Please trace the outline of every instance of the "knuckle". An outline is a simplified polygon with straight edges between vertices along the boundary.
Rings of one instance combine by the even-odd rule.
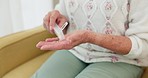
[[[56,19],[55,16],[51,16],[50,19]]]
[[[62,16],[61,19],[62,20],[65,22],[69,20],[64,16]]]
[[[49,15],[45,15],[45,18],[44,16],[43,21],[48,21]]]
[[[60,12],[58,10],[54,10],[53,13],[58,16],[60,16]]]
[[[63,18],[63,19],[61,20],[64,24],[67,20]]]

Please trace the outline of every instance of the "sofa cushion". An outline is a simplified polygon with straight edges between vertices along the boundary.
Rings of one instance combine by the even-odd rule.
[[[145,70],[144,74],[143,72],[143,77],[141,78],[148,78],[148,66]]]
[[[19,66],[5,75],[3,78],[30,78],[33,74],[45,61],[53,52],[54,54],[54,51],[50,51],[50,52],[45,53],[31,60],[20,66]]]

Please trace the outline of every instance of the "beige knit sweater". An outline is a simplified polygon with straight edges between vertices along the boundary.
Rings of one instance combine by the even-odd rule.
[[[60,2],[56,7],[57,11],[58,10],[69,19],[70,25],[67,32],[71,32],[77,30],[85,29],[100,33],[116,35],[121,35],[129,37],[132,43],[132,47],[128,55],[122,55],[116,54],[112,51],[101,47],[100,46],[88,43],[82,44],[70,50],[69,51],[75,55],[77,57],[83,61],[88,63],[97,62],[101,62],[105,61],[110,62],[123,62],[132,64],[140,66],[148,66],[148,17],[148,0],[60,0]]]

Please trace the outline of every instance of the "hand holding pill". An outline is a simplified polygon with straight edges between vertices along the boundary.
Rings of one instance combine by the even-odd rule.
[[[60,28],[57,24],[54,26],[54,31],[57,36],[59,39],[60,40],[64,40],[65,38],[63,31],[64,29],[68,24],[68,22],[64,22],[66,23]]]

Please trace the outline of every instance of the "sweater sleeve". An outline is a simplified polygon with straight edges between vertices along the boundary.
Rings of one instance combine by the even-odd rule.
[[[131,42],[132,42],[132,46],[130,51],[129,54],[125,55],[126,56],[129,58],[134,59],[146,59],[148,56],[148,8],[147,3],[148,5],[148,0],[131,0],[131,3],[129,17],[130,22],[129,24],[129,28],[126,30],[125,35],[130,38]]]
[[[64,0],[59,0],[59,3],[55,6],[55,10],[57,10],[63,15],[67,17],[68,17],[66,7]]]

